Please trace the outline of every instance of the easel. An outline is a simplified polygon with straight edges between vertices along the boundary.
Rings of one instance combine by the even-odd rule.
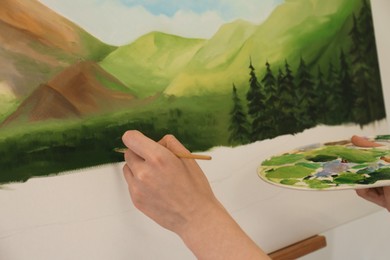
[[[315,235],[315,236],[309,238],[293,244],[291,245],[271,253],[268,255],[274,260],[289,260],[296,259],[320,249],[326,247],[326,238],[323,236],[319,235]]]

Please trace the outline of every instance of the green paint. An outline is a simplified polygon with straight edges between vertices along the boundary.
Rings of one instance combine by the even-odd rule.
[[[335,155],[319,154],[314,155],[306,156],[305,159],[310,161],[317,162],[325,162],[335,160],[339,157]]]
[[[317,169],[321,167],[321,164],[317,163],[303,162],[299,162],[294,165],[297,165],[301,166],[312,169]]]
[[[372,174],[373,172],[373,170],[367,167],[360,169],[355,173],[360,174]]]
[[[382,168],[370,174],[370,175],[371,176],[364,180],[364,183],[374,183],[381,180],[390,180],[390,168]]]
[[[358,183],[363,180],[365,179],[364,175],[359,174],[355,173],[343,173],[333,179],[334,183],[339,184],[354,184]]]
[[[373,162],[377,160],[376,156],[378,155],[378,151],[370,150],[363,150],[345,147],[343,146],[326,146],[320,149],[311,151],[307,153],[307,157],[305,158],[316,158],[316,156],[325,157],[327,156],[332,157],[339,157],[339,158],[347,160],[348,162],[361,163]]]
[[[374,148],[370,149],[365,149],[355,148],[348,146],[335,145],[335,146],[329,145],[298,153],[288,154],[284,154],[280,156],[275,156],[263,163],[259,173],[271,181],[284,185],[304,188],[317,189],[325,189],[345,185],[372,184],[381,180],[390,180],[390,167],[383,162],[378,164],[380,157],[389,154],[388,150]],[[325,162],[344,159],[348,162],[349,169],[345,172],[330,174],[326,177],[322,176],[316,176],[315,172],[322,172]],[[374,171],[375,167],[384,167]]]
[[[287,166],[283,167],[278,167],[280,168],[270,170],[266,172],[266,177],[270,179],[286,179],[293,178],[291,179],[298,178],[303,178],[309,175],[313,172],[313,170],[302,166]]]
[[[211,148],[213,144],[227,146],[228,130],[224,127],[228,117],[228,103],[224,102],[225,97],[218,96],[214,97],[198,97],[175,99],[162,97],[152,104],[135,110],[118,112],[107,117],[106,115],[87,118],[82,120],[56,121],[50,121],[37,124],[29,124],[14,128],[5,128],[0,131],[0,183],[21,182],[35,176],[45,176],[87,167],[122,161],[123,155],[113,152],[113,148],[122,146],[121,137],[126,130],[133,129],[138,129],[154,140],[158,140],[166,134],[174,134],[187,147],[192,151],[203,151]],[[217,116],[209,111],[214,111]],[[172,110],[176,112],[172,116]]]
[[[375,140],[390,140],[390,135],[379,135],[375,137]]]
[[[305,183],[308,184],[309,187],[313,189],[323,189],[328,188],[334,186],[331,181],[325,180],[312,179],[310,180],[305,180]]]
[[[167,86],[171,83],[188,64],[197,52],[203,46],[205,39],[193,39],[157,32],[151,32],[141,37],[129,45],[121,46],[107,57],[99,63],[105,70],[113,75],[128,86],[138,97],[143,98],[163,92]]]
[[[287,154],[273,157],[269,160],[264,161],[262,164],[262,165],[267,166],[273,166],[289,164],[293,163],[298,161],[304,157],[302,154]]]
[[[299,180],[301,179],[284,179],[280,181],[280,184],[286,185],[290,185],[292,186],[301,181]]]
[[[368,164],[358,164],[356,165],[350,168],[353,169],[360,169],[368,167]]]

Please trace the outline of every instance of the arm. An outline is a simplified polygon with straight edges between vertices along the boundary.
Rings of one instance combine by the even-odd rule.
[[[214,195],[207,179],[203,172],[195,161],[191,159],[180,159],[171,152],[190,153],[183,145],[172,136],[165,136],[158,144],[137,131],[127,131],[123,137],[123,142],[129,148],[125,154],[126,163],[123,169],[125,178],[129,189],[130,195],[135,207],[163,227],[174,232],[179,235],[186,245],[195,255],[199,259],[269,259],[267,255],[249,238],[228,213]]]

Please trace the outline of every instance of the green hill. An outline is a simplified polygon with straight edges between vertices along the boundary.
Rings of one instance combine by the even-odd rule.
[[[308,65],[316,69],[316,65],[327,65],[330,60],[337,61],[341,48],[348,46],[349,42],[348,34],[350,29],[351,14],[361,6],[360,1],[336,0],[327,1],[313,0],[289,0],[277,7],[264,23],[258,25],[254,32],[252,26],[242,24],[240,29],[234,34],[229,26],[222,27],[220,31],[206,43],[205,47],[195,55],[189,66],[169,85],[165,93],[169,95],[195,95],[210,93],[225,93],[231,91],[231,86],[233,82],[240,88],[247,87],[249,58],[251,58],[258,72],[263,70],[265,62],[269,61],[276,71],[287,59],[295,70],[301,56],[305,59]],[[220,48],[225,49],[224,55],[219,55],[220,59],[209,59],[211,55],[220,53]],[[231,46],[231,39],[238,45]],[[222,42],[216,39],[227,39]],[[240,40],[244,41],[238,47]],[[230,26],[237,26],[235,23]],[[206,50],[209,55],[205,55]]]
[[[318,65],[326,69],[330,61],[337,62],[339,54],[342,48],[348,48],[350,40],[348,35],[352,20],[351,15],[361,7],[361,1],[337,0],[322,1],[318,0],[286,0],[283,4],[279,5],[263,23],[256,25],[240,20],[223,25],[215,35],[208,40],[196,39],[190,39],[158,32],[154,32],[147,34],[130,44],[119,48],[102,61],[100,65],[123,82],[140,97],[147,97],[163,91],[165,94],[178,96],[205,95],[215,93],[225,94],[231,91],[231,86],[234,82],[239,89],[247,87],[249,59],[251,59],[258,72],[262,73],[266,60],[270,63],[275,72],[287,61],[295,70],[301,57],[304,58],[309,67],[316,70]]]
[[[158,32],[152,32],[143,36],[134,42],[128,45],[120,47],[105,58],[100,64],[104,69],[122,81],[134,92],[140,97],[146,97],[163,91],[167,86],[192,59],[195,54],[202,46],[205,40],[201,39],[190,39],[181,37]]]
[[[205,43],[203,47],[199,51],[193,58],[189,64],[171,83],[166,90],[165,93],[169,95],[203,95],[209,92],[214,92],[218,90],[222,84],[228,84],[229,90],[237,72],[230,70],[231,65],[235,60],[240,52],[243,45],[248,38],[253,35],[257,27],[251,23],[241,20],[236,21],[223,25],[213,37]],[[247,55],[247,60],[250,58]]]

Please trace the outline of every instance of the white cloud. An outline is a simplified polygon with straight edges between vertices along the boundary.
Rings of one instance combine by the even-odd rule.
[[[178,11],[172,18],[164,15],[153,15],[141,6],[137,6],[129,8],[116,1],[77,1],[77,3],[73,1],[53,0],[39,0],[44,4],[79,25],[84,29],[96,37],[109,44],[120,45],[126,44],[151,31],[159,31],[189,37],[210,38],[225,21],[214,12],[207,12],[199,14],[189,11]]]
[[[234,14],[230,14],[232,18],[241,18],[245,19],[254,23],[259,23],[266,19],[275,7],[282,0],[246,0],[242,1],[232,0],[223,0],[223,2],[230,7],[231,10],[234,10]]]
[[[193,12],[189,11],[179,11],[170,19],[165,19],[165,24],[160,27],[160,31],[167,32],[187,37],[202,38],[209,38],[218,30],[220,26],[226,22],[220,17],[217,13],[209,11],[201,14],[197,14]]]
[[[221,25],[234,19],[241,18],[256,22],[262,21],[274,7],[273,1],[247,0],[243,1],[231,0],[220,0],[224,7],[229,6],[226,10],[230,14],[222,13],[222,10],[210,10],[199,13],[189,10],[179,10],[173,16],[169,17],[165,15],[155,15],[148,11],[142,6],[134,6],[130,7],[123,4],[119,1],[113,0],[109,1],[105,0],[39,0],[44,4],[77,24],[96,37],[109,44],[120,45],[126,44],[151,31],[159,31],[187,37],[202,38],[210,38],[218,29]]]

